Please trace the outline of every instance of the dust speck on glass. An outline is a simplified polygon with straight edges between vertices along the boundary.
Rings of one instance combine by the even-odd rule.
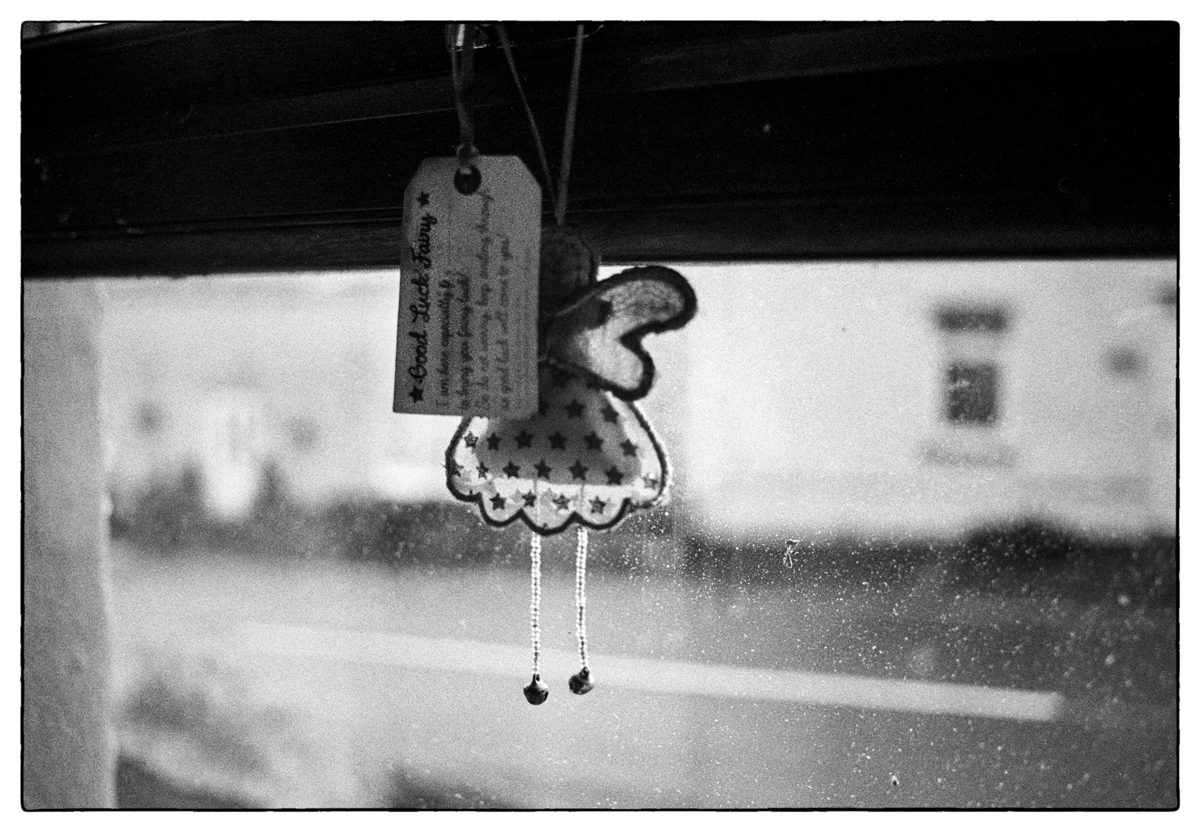
[[[657,382],[636,404],[670,456],[672,500],[587,540],[585,585],[577,534],[538,537],[536,583],[530,569],[530,528],[522,523],[484,529],[478,507],[447,491],[447,443],[460,427],[456,417],[391,413],[397,305],[395,272],[116,281],[103,284],[102,361],[122,805],[486,808],[1170,807],[1177,804],[1176,278],[1174,261],[971,261],[672,266],[692,285],[698,312],[686,327],[644,337]],[[585,500],[570,509],[584,517],[656,458],[624,400],[575,377],[556,388],[551,366],[542,372],[548,407],[539,431],[463,429],[451,460],[507,512],[523,508],[524,480]],[[535,662],[550,696],[532,709],[515,690],[529,680],[531,593],[538,606]],[[583,664],[597,670],[587,697],[567,695]],[[542,517],[562,517],[550,499]]]

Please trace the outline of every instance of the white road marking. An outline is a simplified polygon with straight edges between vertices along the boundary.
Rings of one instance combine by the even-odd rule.
[[[792,702],[824,706],[1044,722],[1057,720],[1065,702],[1059,693],[836,674],[669,661],[614,655],[591,656],[592,670],[599,684],[660,693]],[[234,640],[239,652],[371,663],[426,670],[442,670],[491,675],[513,676],[526,672],[531,658],[525,648],[470,640],[441,639],[387,632],[372,632],[243,621]],[[548,668],[558,668],[564,677],[576,669],[577,655],[568,650],[542,649],[544,677]]]

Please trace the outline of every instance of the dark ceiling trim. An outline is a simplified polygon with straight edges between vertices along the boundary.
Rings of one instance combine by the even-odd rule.
[[[571,223],[582,231],[610,263],[805,260],[973,258],[1111,258],[1176,256],[1177,242],[1151,218],[1098,225],[1074,199],[985,201],[973,204],[907,198],[889,204],[749,205],[738,208],[739,222],[730,224],[727,206],[678,206],[656,210],[579,212]],[[311,271],[397,268],[401,253],[398,214],[347,220],[316,219],[284,225],[251,222],[185,226],[146,232],[131,228],[125,235],[26,236],[22,267],[26,277],[119,276],[175,276],[266,271]]]
[[[1014,24],[607,24],[588,27],[570,218],[611,258],[684,260],[961,256],[1168,256],[1178,245],[1178,26],[1170,23]],[[22,275],[167,274],[394,266],[403,185],[422,157],[450,153],[456,136],[439,24],[163,24],[108,25],[30,41],[22,46]],[[512,24],[514,51],[552,155],[556,156],[571,43],[566,24]],[[489,45],[478,50],[479,141],[486,152],[535,156],[503,57]]]

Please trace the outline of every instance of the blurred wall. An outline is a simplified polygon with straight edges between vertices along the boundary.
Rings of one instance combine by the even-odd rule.
[[[444,448],[458,420],[445,417],[399,417],[391,412],[398,273],[352,273],[285,275],[106,282],[103,289],[105,432],[110,457],[109,484],[119,507],[190,465],[200,471],[210,507],[226,517],[247,509],[257,495],[246,484],[247,473],[274,466],[290,501],[314,506],[334,498],[367,496],[400,499],[449,499],[444,487]]]
[[[114,799],[115,754],[110,725],[110,657],[107,604],[107,574],[104,564],[106,532],[102,514],[102,469],[96,337],[99,308],[91,282],[24,282],[23,466],[23,804],[27,809],[112,807]]]

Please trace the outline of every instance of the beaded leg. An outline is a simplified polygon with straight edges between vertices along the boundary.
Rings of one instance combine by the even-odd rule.
[[[580,525],[577,529],[576,569],[575,597],[577,614],[577,635],[581,670],[570,677],[568,684],[571,691],[579,695],[588,693],[594,686],[588,663],[586,632],[586,564],[588,544],[588,529]]]
[[[530,612],[532,655],[532,680],[523,690],[525,697],[530,704],[539,705],[546,701],[550,689],[541,681],[540,666],[541,640],[540,625],[541,581],[541,549],[542,537],[534,531],[531,536],[531,593]]]

